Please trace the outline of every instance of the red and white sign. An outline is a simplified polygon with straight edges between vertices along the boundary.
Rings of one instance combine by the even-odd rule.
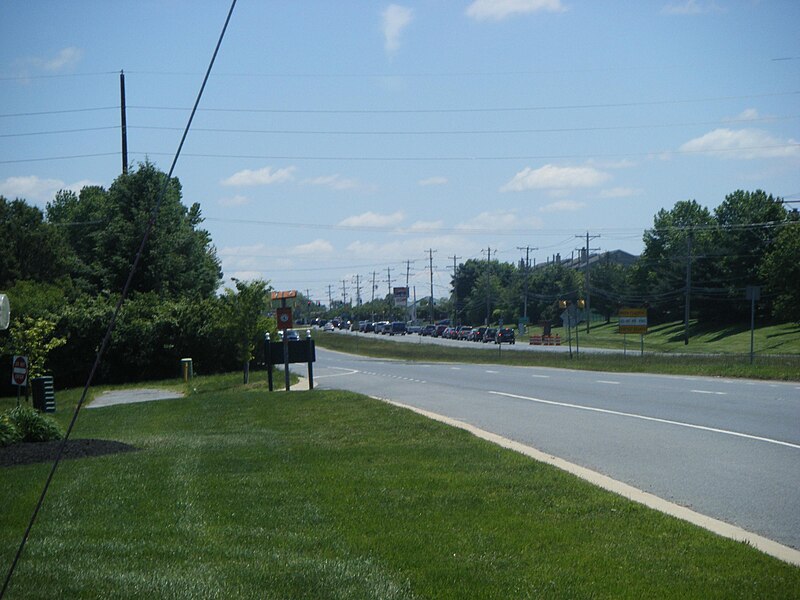
[[[276,314],[277,328],[280,330],[290,329],[293,327],[292,316],[292,309],[289,307],[276,308]]]
[[[28,358],[24,356],[14,356],[12,362],[12,385],[23,386],[27,385],[28,373],[29,369],[28,364]]]

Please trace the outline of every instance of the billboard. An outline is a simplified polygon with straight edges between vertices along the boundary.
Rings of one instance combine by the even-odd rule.
[[[621,308],[619,311],[619,333],[624,334],[647,334],[647,308]]]
[[[406,307],[409,295],[409,287],[393,287],[394,302],[395,306],[399,306]]]

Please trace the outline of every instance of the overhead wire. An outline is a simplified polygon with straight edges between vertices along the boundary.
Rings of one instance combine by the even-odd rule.
[[[4,597],[38,514],[42,506],[69,439],[94,378],[110,340],[117,318],[126,299],[132,282],[141,260],[167,190],[198,107],[232,15],[237,0],[232,0],[226,19],[210,61],[207,70],[177,149],[170,169],[155,201],[151,215],[122,291],[108,325],[103,339],[99,346],[94,363],[90,371],[80,399],[77,403],[65,434],[59,445],[54,461],[27,527],[9,570],[0,593],[0,600]]]

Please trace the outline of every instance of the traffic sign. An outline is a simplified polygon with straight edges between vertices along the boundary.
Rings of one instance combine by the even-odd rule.
[[[621,308],[619,311],[619,333],[624,334],[647,334],[647,308]]]
[[[14,356],[12,362],[12,385],[21,386],[25,386],[27,383],[29,368],[27,356]]]
[[[276,309],[277,325],[277,329],[282,330],[290,329],[293,327],[292,318],[292,309],[289,307],[282,307]]]

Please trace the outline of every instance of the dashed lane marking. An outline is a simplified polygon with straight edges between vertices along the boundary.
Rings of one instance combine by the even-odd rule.
[[[531,397],[495,391],[489,391],[490,394],[525,400],[538,403],[606,414],[631,418],[683,427],[722,434],[789,447],[800,450],[800,445],[764,437],[711,427],[687,423],[630,413],[594,407],[540,399]]]

